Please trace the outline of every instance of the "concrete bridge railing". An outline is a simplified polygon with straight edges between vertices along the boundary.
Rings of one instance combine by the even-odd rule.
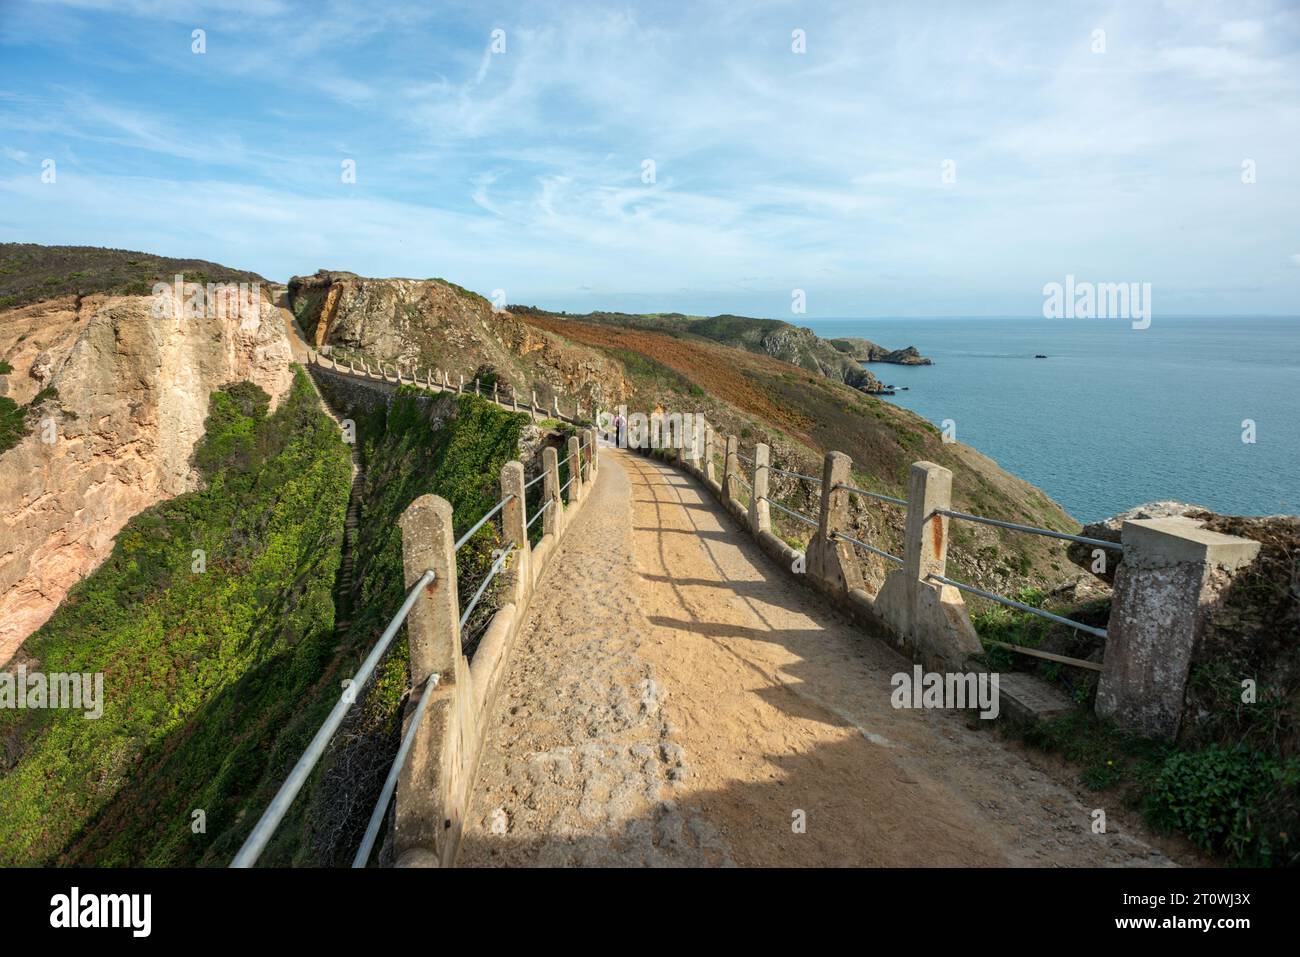
[[[512,411],[529,413],[534,419],[552,419],[576,425],[595,420],[596,408],[589,409],[590,416],[585,417],[580,398],[564,404],[573,411],[562,411],[560,396],[552,391],[552,400],[549,407],[538,402],[538,388],[526,388],[522,401],[519,390],[512,387],[508,395],[495,380],[489,387],[477,379],[467,384],[463,375],[458,375],[454,383],[446,370],[406,369],[391,363],[375,362],[373,369],[369,360],[336,360],[308,348],[308,360],[310,365],[363,382],[388,386],[414,385],[435,392],[473,393]]]
[[[539,474],[526,482],[523,463],[512,460],[501,469],[499,501],[456,539],[451,504],[437,495],[423,495],[411,503],[400,518],[406,598],[234,858],[231,867],[253,867],[404,624],[410,651],[411,690],[404,719],[402,740],[353,861],[353,867],[366,867],[392,804],[393,861],[399,866],[451,866],[455,861],[485,739],[485,717],[493,705],[536,583],[588,496],[599,470],[596,429],[584,428],[568,438],[562,457],[555,447],[544,447]],[[457,552],[491,521],[499,521],[501,546],[486,577],[462,610],[458,597]],[[491,616],[471,661],[462,651],[462,630],[490,585],[501,576],[506,600]],[[402,384],[403,375],[340,369],[331,361],[312,352],[311,363],[374,383]],[[537,512],[528,517],[529,489],[541,482]],[[543,523],[539,540],[532,544],[530,532],[538,521]],[[561,463],[569,477],[561,484]]]
[[[1173,737],[1178,731],[1193,650],[1217,599],[1229,585],[1233,574],[1253,561],[1259,550],[1258,542],[1207,531],[1187,519],[1155,519],[1124,522],[1120,544],[952,510],[952,471],[934,463],[919,461],[910,466],[906,499],[854,487],[851,457],[836,451],[826,453],[820,478],[774,467],[768,445],[758,443],[749,457],[740,451],[737,436],[727,436],[722,446],[722,475],[716,475],[717,436],[707,422],[674,449],[648,450],[698,478],[773,558],[844,611],[889,634],[910,657],[939,672],[971,670],[970,658],[983,652],[985,643],[1100,673],[1095,709],[1127,728],[1147,735]],[[969,522],[1080,543],[1123,554],[1112,597],[1109,625],[1102,630],[947,577],[947,560],[951,521]],[[962,595],[972,594],[1106,640],[1102,664],[981,638],[974,629]],[[905,512],[904,554],[897,555],[855,536],[848,504],[855,497]],[[820,487],[818,514],[805,515],[769,497],[772,474],[783,474]],[[773,510],[812,530],[804,553],[790,546],[772,531]],[[868,591],[857,555],[860,550],[896,566],[873,595]]]

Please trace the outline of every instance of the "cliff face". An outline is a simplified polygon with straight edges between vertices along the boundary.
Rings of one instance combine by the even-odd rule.
[[[190,456],[203,431],[211,391],[245,379],[262,387],[276,402],[291,384],[289,344],[278,311],[265,299],[256,311],[220,309],[211,317],[188,318],[170,294],[162,298],[163,318],[154,317],[152,296],[67,296],[0,314],[0,355],[14,368],[4,383],[14,401],[25,402],[39,389],[55,390],[27,416],[29,433],[0,457],[0,664],[7,662],[26,637],[49,617],[71,586],[101,563],[126,520],[147,506],[196,487]]]
[[[507,310],[495,311],[487,299],[442,280],[371,279],[344,272],[320,271],[311,277],[294,277],[289,284],[289,304],[313,345],[345,357],[353,353],[370,359],[447,372],[454,380],[461,374],[468,380],[490,369],[504,388],[517,387],[523,396],[531,386],[539,386],[539,400],[549,402],[548,388],[568,399],[579,395],[585,404],[612,406],[624,398],[627,388],[620,365],[601,354],[524,323]]]

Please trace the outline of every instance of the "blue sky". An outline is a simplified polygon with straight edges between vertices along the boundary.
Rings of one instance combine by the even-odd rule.
[[[792,289],[805,290],[808,316],[1037,315],[1048,281],[1151,282],[1156,314],[1300,314],[1300,7],[1295,3],[748,3],[308,3],[279,0],[70,0],[38,3],[0,0],[0,240],[103,245],[214,260],[281,280],[324,267],[382,276],[444,277],[484,293],[558,309],[672,310],[791,317]],[[192,53],[192,30],[206,30],[206,53]],[[43,160],[56,161],[56,182],[41,182]],[[792,30],[804,30],[806,53],[792,52]],[[356,183],[343,183],[343,161],[356,162]],[[505,52],[491,51],[493,30],[504,30]],[[1242,183],[1244,161],[1254,161],[1255,183]],[[643,161],[654,160],[655,182],[643,182]]]

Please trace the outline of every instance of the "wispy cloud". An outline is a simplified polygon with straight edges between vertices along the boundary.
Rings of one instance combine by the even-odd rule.
[[[19,3],[0,27],[3,54],[24,72],[0,91],[5,156],[76,158],[75,174],[50,189],[16,159],[0,224],[10,237],[129,245],[222,259],[279,277],[328,265],[368,272],[440,275],[562,308],[613,305],[782,314],[793,286],[807,289],[811,314],[967,312],[1034,312],[1043,282],[1066,274],[1158,283],[1167,309],[1295,312],[1299,287],[1287,262],[1300,216],[1300,16],[1285,1],[1148,5],[998,3],[991,6],[840,3],[817,9],[774,4],[502,5],[485,14],[475,3],[315,4],[244,0],[223,3],[65,0],[37,7]],[[208,53],[190,53],[190,29],[208,30]],[[793,29],[806,31],[807,53],[791,52]],[[492,30],[505,30],[506,52],[492,52]],[[356,183],[342,182],[341,162],[355,162]],[[51,10],[67,28],[38,29]],[[642,181],[642,161],[654,161],[654,181]],[[1244,160],[1258,171],[1253,183],[1242,182]]]

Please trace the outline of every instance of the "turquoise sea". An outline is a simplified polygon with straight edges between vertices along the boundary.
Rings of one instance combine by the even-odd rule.
[[[1133,329],[1129,321],[1027,318],[823,319],[801,322],[823,337],[862,336],[890,349],[913,345],[936,364],[913,367],[876,363],[866,366],[885,383],[909,388],[888,399],[940,425],[946,418],[956,422],[956,438],[996,460],[1000,466],[1042,489],[1083,523],[1153,500],[1170,499],[1192,502],[1228,514],[1300,514],[1300,318],[1162,318],[1157,314],[1147,330]],[[1254,421],[1255,442],[1243,442],[1244,419]]]

